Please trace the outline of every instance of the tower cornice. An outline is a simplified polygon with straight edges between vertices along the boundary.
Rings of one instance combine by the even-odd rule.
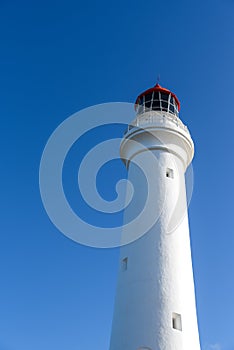
[[[194,144],[188,129],[179,118],[168,113],[164,113],[155,111],[150,111],[140,115],[129,125],[127,130],[121,143],[120,152],[123,162],[127,165],[136,154],[148,150],[153,150],[160,149],[176,155],[181,159],[184,165],[184,171],[186,169],[192,160],[194,153]]]

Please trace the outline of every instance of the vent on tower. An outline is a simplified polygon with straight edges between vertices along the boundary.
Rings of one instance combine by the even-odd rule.
[[[166,173],[166,177],[170,178],[174,178],[174,174],[173,169],[169,168],[167,168]]]
[[[182,331],[182,322],[181,315],[177,313],[173,313],[172,316],[172,325],[173,329],[179,330]]]
[[[128,266],[128,258],[127,257],[123,259],[122,262],[122,271],[126,271]]]

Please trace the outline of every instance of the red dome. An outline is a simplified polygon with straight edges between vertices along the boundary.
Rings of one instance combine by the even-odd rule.
[[[178,110],[180,110],[180,103],[176,95],[169,90],[160,86],[161,85],[157,84],[155,86],[145,91],[138,96],[135,103],[136,106],[139,102],[140,98],[144,96],[145,95],[146,95],[155,91],[160,92],[162,92],[168,94],[168,95],[171,94],[174,98],[178,106]]]

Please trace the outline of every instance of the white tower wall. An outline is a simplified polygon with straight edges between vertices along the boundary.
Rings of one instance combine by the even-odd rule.
[[[146,188],[142,177],[133,164],[135,160],[150,178],[149,183],[151,193],[155,198],[147,214],[152,217],[156,212],[160,213],[159,218],[147,233],[133,243],[123,246],[120,253],[120,263],[111,339],[110,350],[200,350],[197,322],[195,299],[187,209],[184,173],[193,156],[193,143],[188,131],[180,121],[162,112],[152,111],[143,115],[139,121],[135,121],[135,126],[126,134],[121,146],[121,155],[128,167],[129,179],[134,185],[136,200],[133,205],[129,205],[125,212],[125,223],[133,219],[141,210],[144,206]],[[157,170],[152,171],[152,151],[157,160]]]

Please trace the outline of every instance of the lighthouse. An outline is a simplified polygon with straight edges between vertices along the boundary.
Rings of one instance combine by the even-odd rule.
[[[180,103],[176,95],[158,84],[138,95],[135,104],[136,116],[128,128],[122,140],[120,150],[121,157],[127,168],[129,181],[133,183],[135,200],[125,208],[124,223],[129,222],[143,210],[147,211],[142,219],[148,221],[136,226],[136,230],[144,230],[139,238],[120,248],[119,269],[110,346],[110,350],[200,350],[199,335],[198,331],[192,263],[186,194],[185,173],[187,168],[191,162],[194,154],[194,145],[188,129],[179,118]],[[123,234],[134,235],[134,232],[128,232],[133,226],[124,225]],[[147,207],[145,204],[149,195],[151,199]],[[149,228],[145,230],[149,221]]]

